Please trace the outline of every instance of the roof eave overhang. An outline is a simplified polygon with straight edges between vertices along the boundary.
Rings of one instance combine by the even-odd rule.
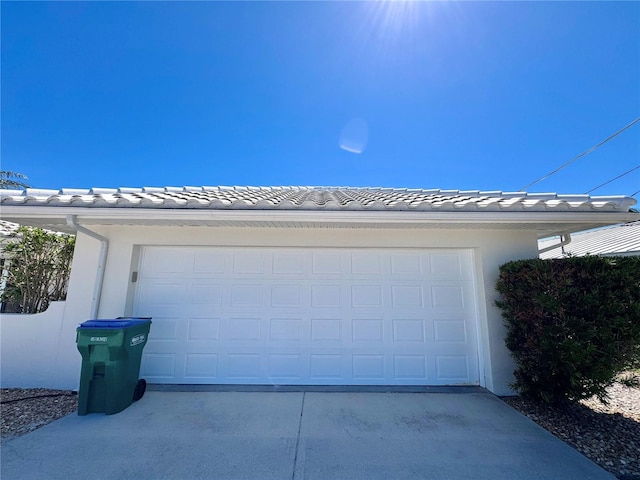
[[[173,209],[57,207],[37,206],[4,206],[0,214],[3,220],[68,232],[67,217],[74,214],[79,222],[86,225],[201,226],[220,227],[262,227],[281,228],[286,227],[309,228],[463,228],[528,229],[537,231],[539,237],[582,230],[632,221],[640,219],[640,214],[624,212],[570,211],[354,211],[270,210]]]

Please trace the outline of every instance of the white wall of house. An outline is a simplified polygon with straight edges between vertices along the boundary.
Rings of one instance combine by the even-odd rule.
[[[513,363],[504,344],[505,332],[499,310],[493,305],[497,295],[494,288],[500,265],[510,260],[537,257],[536,233],[532,230],[452,229],[263,228],[199,227],[105,226],[86,226],[109,239],[109,248],[98,318],[113,318],[131,314],[133,293],[132,272],[136,271],[138,247],[143,245],[287,247],[432,248],[473,248],[476,268],[479,324],[481,384],[498,395],[511,393],[508,384],[512,380]],[[62,312],[56,311],[61,318],[52,329],[58,332],[56,340],[51,333],[39,335],[17,335],[13,329],[5,328],[5,319],[2,320],[2,386],[23,386],[77,389],[82,358],[75,347],[75,329],[79,323],[91,318],[91,300],[96,281],[100,242],[85,235],[79,234],[72,269],[67,300]],[[34,356],[49,358],[55,367],[49,368],[41,358],[42,372],[38,367],[17,369],[19,362],[28,362]],[[5,345],[11,345],[6,352],[13,359],[5,365]]]
[[[55,360],[60,345],[65,343],[64,339],[66,335],[63,325],[65,302],[52,302],[46,311],[38,314],[2,314],[0,321],[0,378],[2,387],[19,387],[50,386],[50,381],[57,376],[55,369]]]
[[[2,388],[19,387],[26,388],[37,387],[42,388],[77,389],[79,380],[81,365],[81,357],[76,347],[76,329],[79,323],[90,318],[91,299],[95,282],[95,266],[98,260],[99,242],[85,235],[78,235],[71,272],[67,302],[52,302],[46,311],[38,314],[2,314],[0,320],[0,335],[1,341],[0,360],[0,383]]]

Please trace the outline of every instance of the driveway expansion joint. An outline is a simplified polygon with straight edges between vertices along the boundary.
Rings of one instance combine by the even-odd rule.
[[[298,458],[298,454],[300,441],[302,421],[303,417],[304,409],[304,405],[306,396],[306,392],[303,392],[302,400],[301,404],[299,422],[297,434],[296,445],[295,449],[293,466],[292,473],[292,480],[295,480]]]

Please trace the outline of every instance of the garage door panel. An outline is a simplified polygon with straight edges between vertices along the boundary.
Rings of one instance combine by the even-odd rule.
[[[464,297],[464,288],[460,285],[431,285],[431,306],[436,309],[464,309],[465,305]]]
[[[299,353],[277,353],[275,354],[268,354],[267,358],[268,370],[268,374],[269,378],[274,379],[278,378],[283,379],[299,380],[308,375],[305,370],[303,360],[303,355]]]
[[[467,383],[470,381],[469,360],[467,355],[436,355],[435,359],[436,367],[436,377],[440,382],[455,383]]]
[[[331,284],[316,284],[311,286],[311,307],[316,308],[334,308],[342,306],[342,299],[344,295],[342,293],[342,286]]]
[[[193,265],[192,270],[195,275],[201,274],[207,276],[211,274],[224,274],[228,272],[227,257],[223,252],[205,252],[201,251],[199,252],[194,252],[193,257]]]
[[[383,339],[384,323],[382,318],[376,319],[358,319],[360,318],[351,320],[352,329],[351,342],[357,343],[359,342],[369,344],[374,343],[382,343]]]
[[[468,343],[467,325],[464,319],[434,319],[434,342],[438,344],[445,344],[456,343],[464,345]]]
[[[233,262],[232,273],[235,274],[264,275],[266,272],[268,257],[260,252],[252,253],[241,252],[243,253],[237,253],[233,255]]]
[[[167,317],[160,314],[152,317],[153,319],[150,331],[149,342],[172,340],[177,340],[180,330],[178,325],[182,323],[182,319],[178,316],[172,317]]]
[[[352,355],[352,378],[355,380],[361,380],[365,379],[370,380],[382,380],[385,378],[384,371],[385,371],[384,364],[384,355],[375,353],[364,354],[356,354]]]
[[[178,303],[180,302],[176,300],[173,305],[161,304],[154,304],[145,306],[143,310],[137,311],[134,315],[141,317],[153,317],[154,320],[160,318],[174,318],[181,319],[185,314],[185,308]],[[152,324],[151,328],[154,328]]]
[[[171,354],[167,353],[163,354],[155,353],[144,353],[141,365],[141,376],[142,376],[151,381],[156,380],[170,380],[176,378],[176,360],[177,354]]]
[[[394,378],[398,379],[427,381],[427,360],[426,355],[420,354],[397,354],[393,356]]]
[[[226,355],[226,375],[229,379],[244,380],[258,380],[264,377],[263,370],[261,367],[261,354],[256,353],[242,352],[237,352]]]
[[[134,315],[153,317],[152,331],[144,354],[142,372],[150,381],[160,383],[350,384],[475,384],[479,383],[472,257],[470,251],[319,249],[145,247],[141,256],[140,272],[134,304]]]
[[[463,261],[460,253],[434,253],[429,256],[430,275],[435,278],[440,277],[444,277],[448,279],[462,279],[463,275],[462,265]]]
[[[194,282],[189,285],[190,295],[190,303],[192,306],[203,305],[209,306],[209,308],[222,306],[225,293],[225,285],[221,283],[208,283]]]
[[[161,306],[175,306],[184,305],[184,297],[187,291],[187,282],[185,281],[150,279],[146,281],[139,280],[139,285],[137,291],[138,302],[147,308]]]
[[[273,266],[273,273],[279,275],[307,275],[310,269],[311,261],[307,255],[300,253],[301,254],[289,253],[274,253],[272,258]]]
[[[302,318],[272,318],[269,320],[268,341],[275,342],[279,345],[290,343],[299,343],[304,341],[306,323]]]
[[[343,355],[336,353],[337,354],[325,353],[312,353],[310,356],[310,370],[309,379],[317,381],[328,381],[328,383],[339,381],[342,377],[344,370],[343,362],[344,362]]]
[[[147,267],[144,271],[145,278],[160,277],[188,272],[188,255],[187,251],[170,248],[157,248],[155,249],[146,249],[143,253],[143,262]]]
[[[312,253],[312,270],[311,274],[315,276],[320,275],[329,275],[340,276],[343,272],[342,263],[343,265],[342,255],[339,253],[332,253],[325,252],[321,253]]]
[[[392,341],[397,344],[400,343],[415,343],[426,344],[427,335],[426,337],[425,321],[422,319],[391,319],[392,331]]]
[[[214,341],[220,339],[220,335],[221,319],[213,317],[192,317],[188,319],[188,341],[193,342]]]
[[[412,309],[418,308],[419,309],[423,308],[425,304],[424,299],[424,291],[422,285],[409,284],[401,285],[395,284],[391,286],[391,306],[395,309],[405,308]]]
[[[257,342],[261,340],[261,318],[255,317],[234,317],[229,320],[228,325],[228,340],[233,343],[253,342]]]
[[[383,266],[383,261],[380,254],[376,253],[356,253],[351,255],[351,273],[354,275],[363,275],[367,276],[374,275],[378,276],[382,274]]]
[[[185,356],[185,371],[184,378],[189,379],[214,380],[218,378],[218,359],[219,355],[216,353],[187,353]]]
[[[304,286],[292,284],[277,284],[270,287],[270,299],[269,306],[274,307],[301,308],[305,299],[304,290]]]
[[[423,256],[418,253],[390,253],[390,260],[391,276],[400,276],[404,278],[408,276],[412,278],[416,276],[422,276],[424,272],[424,263]]]
[[[383,287],[379,285],[352,285],[350,295],[352,308],[360,308],[383,307],[384,303],[383,298]]]
[[[342,319],[337,317],[331,318],[315,318],[311,319],[311,344],[325,345],[329,344],[342,343],[345,337],[343,323]]]
[[[231,286],[231,301],[230,308],[245,307],[265,307],[265,302],[264,287],[259,284],[235,284]]]

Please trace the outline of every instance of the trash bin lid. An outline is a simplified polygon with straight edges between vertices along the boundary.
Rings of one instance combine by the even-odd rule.
[[[80,324],[78,328],[90,328],[113,329],[120,329],[138,325],[146,324],[150,323],[150,319],[146,318],[142,318],[130,317],[132,318],[110,319],[100,319],[88,320]]]

